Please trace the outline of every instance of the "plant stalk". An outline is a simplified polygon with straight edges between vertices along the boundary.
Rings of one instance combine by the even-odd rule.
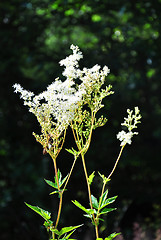
[[[59,193],[60,197],[59,204],[59,209],[58,210],[56,223],[54,228],[56,229],[58,225],[60,217],[62,206],[62,200],[63,194],[61,193]]]
[[[85,162],[84,155],[85,154],[81,154],[83,166],[86,179],[88,190],[88,192],[90,204],[91,209],[93,210],[92,201],[91,196],[91,192],[90,185],[88,181],[88,175]],[[91,215],[93,216],[93,220],[95,225],[96,238],[99,238],[98,227],[98,225],[97,225],[94,213]]]
[[[126,144],[122,146],[119,154],[114,166],[111,172],[107,178],[107,180],[111,177],[114,172],[119,161],[123,150]]]

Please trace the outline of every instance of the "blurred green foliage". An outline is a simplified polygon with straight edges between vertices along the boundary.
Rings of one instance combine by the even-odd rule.
[[[96,130],[88,156],[88,168],[90,172],[97,170],[107,175],[112,168],[119,149],[119,143],[116,139],[116,134],[120,129],[120,125],[126,112],[126,108],[140,107],[143,116],[138,135],[131,146],[126,148],[121,161],[109,185],[111,195],[118,194],[118,212],[108,217],[107,221],[109,233],[114,228],[120,227],[126,239],[132,239],[131,231],[133,222],[138,220],[138,216],[153,232],[161,225],[160,213],[161,190],[160,186],[161,178],[160,172],[161,166],[160,158],[161,154],[161,62],[161,0],[155,0],[133,0],[129,1],[121,0],[83,0],[40,0],[6,0],[0,2],[0,40],[1,54],[0,75],[1,81],[0,94],[1,98],[0,105],[0,122],[1,126],[0,143],[0,157],[1,161],[0,168],[0,235],[2,240],[15,239],[48,239],[43,230],[39,228],[39,219],[26,208],[24,201],[31,202],[51,211],[57,207],[57,202],[48,196],[48,189],[42,178],[53,179],[52,162],[48,156],[43,156],[41,147],[35,141],[31,133],[40,130],[36,120],[23,105],[18,96],[13,93],[12,85],[17,82],[25,88],[36,92],[40,92],[57,77],[61,75],[62,70],[58,62],[70,53],[69,47],[72,43],[79,46],[84,56],[83,65],[90,67],[97,63],[102,66],[106,65],[112,70],[107,80],[113,87],[115,94],[106,100],[103,112],[110,119],[105,127]],[[83,186],[84,181],[80,169],[82,164],[78,161],[75,173],[68,188],[75,189],[73,192],[69,191],[66,195],[62,225],[65,221],[71,224],[80,224],[83,220],[79,211],[74,212],[70,199],[81,198],[81,202],[87,200],[87,196]],[[66,152],[60,156],[59,163],[64,175],[72,161]],[[67,147],[73,141],[69,132]],[[73,219],[70,218],[70,211],[72,211]],[[149,224],[155,220],[156,224]]]

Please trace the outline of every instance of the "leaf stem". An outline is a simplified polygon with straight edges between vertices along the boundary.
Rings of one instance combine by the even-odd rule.
[[[67,179],[64,186],[63,191],[62,189],[62,194],[63,194],[68,183],[72,173],[74,167],[77,159],[78,157],[79,156],[74,156],[74,160],[71,168]]]

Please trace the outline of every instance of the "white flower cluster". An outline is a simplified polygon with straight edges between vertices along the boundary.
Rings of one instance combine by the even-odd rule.
[[[30,91],[25,90],[18,84],[14,84],[15,92],[19,92],[24,101],[24,105],[26,105],[29,107],[29,111],[33,113],[37,118],[41,125],[41,126],[47,130],[51,127],[51,123],[53,123],[52,127],[56,124],[60,132],[64,130],[69,124],[69,122],[73,119],[74,115],[74,112],[82,98],[82,95],[78,92],[71,86],[67,80],[63,82],[58,79],[56,79],[52,84],[47,87],[47,90],[35,96],[34,93],[28,92]]]
[[[71,44],[71,48],[74,53],[59,62],[61,66],[65,66],[63,73],[67,80],[63,81],[57,78],[52,84],[47,87],[47,90],[37,95],[29,91],[25,90],[18,84],[14,84],[15,93],[19,92],[21,95],[21,97],[24,101],[24,105],[27,105],[29,107],[29,111],[33,113],[37,118],[39,122],[43,129],[47,131],[56,126],[59,131],[60,132],[67,128],[67,127],[74,117],[74,113],[78,106],[83,100],[83,96],[85,96],[90,88],[90,93],[99,86],[102,86],[109,71],[108,67],[106,66],[100,71],[100,66],[96,65],[90,69],[85,68],[81,71],[79,68],[78,62],[83,56],[78,47]],[[78,78],[82,81],[79,85],[75,83],[74,79],[78,79]],[[109,94],[102,91],[102,98]],[[106,92],[109,90],[107,88]]]
[[[70,48],[73,52],[73,53],[74,54],[70,55],[64,59],[59,62],[60,66],[65,66],[65,69],[63,73],[61,74],[66,77],[68,78],[66,79],[74,79],[79,78],[81,74],[81,70],[78,69],[79,65],[78,66],[78,62],[82,57],[83,59],[82,51],[81,53],[78,47],[79,46],[74,46],[73,43]]]
[[[123,126],[126,126],[128,128],[128,132],[126,132],[123,130],[117,134],[117,138],[121,141],[121,146],[125,146],[127,143],[130,144],[131,144],[133,135],[137,135],[139,133],[137,132],[133,132],[131,131],[135,128],[137,128],[137,124],[140,123],[141,115],[140,116],[140,111],[138,107],[135,107],[135,112],[133,115],[133,110],[127,109],[128,117],[126,118],[124,118],[124,123],[120,124]]]
[[[84,67],[81,73],[80,80],[82,81],[82,85],[81,83],[80,88],[84,89],[85,91],[89,90],[91,94],[92,90],[98,88],[100,92],[100,87],[104,84],[105,80],[105,76],[107,76],[110,71],[110,69],[106,66],[104,66],[102,70],[100,66],[96,64],[96,65],[89,69]]]

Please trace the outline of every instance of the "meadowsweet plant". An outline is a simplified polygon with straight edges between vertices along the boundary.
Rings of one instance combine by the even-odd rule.
[[[49,85],[45,91],[37,95],[32,92],[23,89],[20,84],[14,84],[14,91],[20,93],[20,98],[22,98],[25,106],[28,106],[29,110],[36,116],[41,128],[41,134],[32,133],[36,139],[43,147],[43,154],[49,154],[53,162],[55,175],[54,181],[45,179],[45,182],[55,190],[50,193],[57,195],[59,201],[55,221],[51,221],[51,213],[39,207],[26,203],[26,205],[41,216],[45,220],[44,225],[50,234],[50,239],[55,240],[61,240],[70,239],[74,231],[82,225],[59,228],[59,224],[62,208],[63,196],[75,165],[77,159],[80,157],[82,161],[83,169],[86,180],[89,202],[89,207],[84,206],[76,200],[72,201],[74,205],[81,209],[85,214],[84,216],[90,219],[95,229],[96,240],[103,239],[99,237],[99,229],[100,223],[103,219],[102,216],[116,209],[107,206],[114,202],[117,196],[108,198],[108,192],[107,185],[116,167],[126,144],[131,144],[132,137],[139,133],[133,131],[140,122],[141,117],[138,106],[133,110],[127,110],[128,116],[121,125],[128,129],[127,133],[123,130],[117,134],[117,138],[121,141],[121,150],[110,174],[106,177],[102,173],[98,173],[102,181],[102,188],[100,192],[100,196],[95,197],[91,192],[91,185],[94,184],[95,171],[89,175],[86,166],[86,161],[85,156],[90,146],[93,130],[104,125],[108,119],[102,116],[97,119],[97,114],[100,109],[104,107],[103,103],[103,99],[112,94],[111,85],[105,85],[106,76],[111,72],[107,66],[101,67],[97,64],[91,68],[79,69],[79,60],[84,57],[77,46],[71,45],[72,54],[60,61],[59,65],[65,67],[62,74],[65,78],[64,82],[57,77],[54,82]],[[73,135],[77,149],[71,148],[66,150],[74,156],[73,163],[69,168],[69,172],[64,178],[57,166],[57,158],[64,145],[66,135],[68,127],[72,129]],[[116,237],[120,233],[113,233],[104,239],[110,240]]]

